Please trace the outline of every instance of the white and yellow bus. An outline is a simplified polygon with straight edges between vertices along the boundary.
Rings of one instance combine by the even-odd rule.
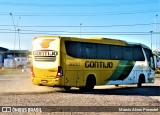
[[[68,91],[71,87],[78,87],[83,90],[90,90],[94,88],[94,86],[105,85],[109,85],[132,84],[137,84],[139,88],[144,83],[154,83],[155,79],[154,64],[153,56],[152,52],[149,47],[142,44],[130,43],[120,40],[111,39],[103,38],[89,38],[87,39],[68,37],[44,36],[39,36],[41,37],[37,37],[33,40],[32,53],[32,64],[31,71],[32,75],[31,79],[33,84],[38,85],[48,86],[55,87],[62,87]]]

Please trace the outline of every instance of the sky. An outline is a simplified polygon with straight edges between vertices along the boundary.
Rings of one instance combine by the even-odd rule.
[[[45,35],[54,36],[66,36],[86,38],[95,37],[100,37],[116,39],[124,40],[128,42],[132,42],[141,43],[151,47],[151,40],[152,42],[152,49],[156,49],[160,50],[160,0],[6,0],[0,0],[0,47],[4,47],[12,50],[16,49],[17,50],[31,50],[32,46],[32,40],[37,36],[47,36]]]

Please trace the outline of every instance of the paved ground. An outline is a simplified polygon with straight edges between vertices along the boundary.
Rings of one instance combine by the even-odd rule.
[[[38,93],[52,92],[56,92],[63,91],[63,89],[50,87],[42,86],[33,85],[31,82],[30,75],[29,73],[23,73],[25,74],[9,75],[0,75],[0,94],[5,93]],[[104,90],[113,91],[120,90],[124,90],[125,92],[125,89],[130,88],[130,91],[126,90],[126,91],[129,95],[130,93],[136,95],[136,92],[132,92],[133,90],[138,91],[138,87],[137,89],[136,85],[120,85],[120,87],[116,87],[112,85],[110,86],[96,86],[94,92],[100,92]],[[156,80],[154,84],[144,84],[143,90],[140,92],[138,93],[142,93],[145,92],[144,96],[145,95],[157,96],[160,95],[160,89],[159,91],[160,85],[160,78],[156,78]],[[69,92],[79,91],[79,89],[77,88],[71,88],[73,89]],[[151,91],[148,91],[149,90]],[[109,92],[108,93],[109,95]]]
[[[12,93],[23,92],[21,93],[26,92],[26,93],[29,92],[46,92],[53,91],[53,88],[51,87],[37,86],[32,84],[31,82],[30,75],[27,73],[23,73],[25,74],[15,75],[1,75],[0,78],[0,93]]]
[[[135,85],[123,85],[119,87],[111,86],[107,86],[95,87],[95,90],[87,92],[82,92],[77,88],[73,88],[69,91],[67,92],[59,88],[46,87],[42,86],[36,86],[31,84],[30,77],[28,74],[23,74],[21,75],[6,75],[0,76],[0,106],[37,106],[42,107],[50,106],[52,111],[54,106],[55,107],[60,107],[62,108],[58,108],[58,110],[63,110],[62,107],[66,107],[66,106],[71,108],[67,108],[68,113],[64,112],[56,113],[57,114],[69,114],[67,115],[74,114],[106,114],[106,112],[95,112],[93,111],[98,111],[104,108],[100,108],[102,107],[111,107],[111,109],[115,109],[117,107],[121,108],[122,107],[131,107],[136,106],[151,108],[149,107],[154,107],[158,106],[159,110],[160,108],[160,78],[157,78],[155,83],[153,84],[149,84],[145,85],[144,84],[142,88],[137,88],[137,86]],[[159,114],[156,112],[152,112],[146,113],[142,112],[139,114]],[[80,111],[75,113],[74,113],[72,110],[78,109]],[[119,113],[114,113],[117,114],[126,114],[125,112],[121,112]],[[92,111],[92,113],[88,113],[82,111]],[[44,109],[49,109],[49,107],[48,107]],[[113,113],[109,113],[107,114],[111,114]],[[137,114],[139,113],[135,113],[133,114]],[[66,110],[66,108],[63,109]],[[50,114],[52,113],[47,113]]]

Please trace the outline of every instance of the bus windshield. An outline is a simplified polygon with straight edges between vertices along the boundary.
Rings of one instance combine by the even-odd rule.
[[[153,55],[151,51],[151,50],[144,48],[144,50],[146,54],[147,60],[149,64],[149,65],[153,70],[155,68],[154,63],[154,62],[153,58],[154,60]]]

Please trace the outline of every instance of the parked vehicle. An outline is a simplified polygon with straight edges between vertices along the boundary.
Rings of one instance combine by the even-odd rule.
[[[28,65],[24,65],[22,68],[22,72],[30,72],[31,71],[31,67]]]

